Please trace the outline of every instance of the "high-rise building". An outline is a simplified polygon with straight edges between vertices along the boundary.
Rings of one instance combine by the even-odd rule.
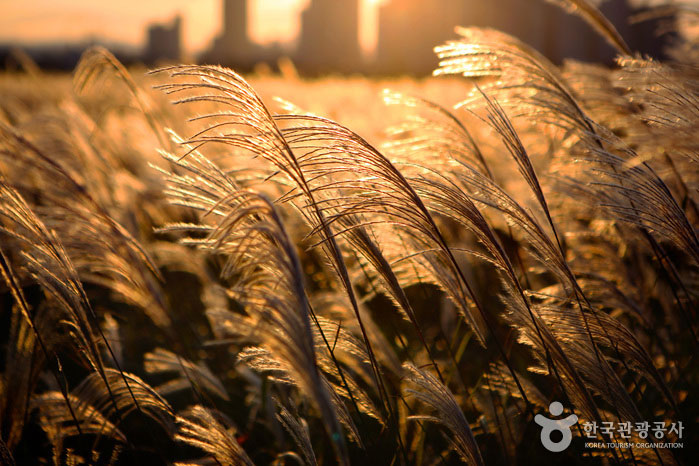
[[[247,67],[251,66],[256,59],[254,48],[248,36],[248,0],[222,0],[222,31],[215,39],[210,49],[201,57],[204,62]]]
[[[221,37],[223,40],[233,46],[245,44],[249,43],[248,32],[248,4],[247,0],[224,0],[223,5],[223,31]]]
[[[312,0],[307,9],[303,11],[301,21],[301,34],[295,59],[300,69],[315,72],[340,71],[357,71],[361,64],[361,54],[359,42],[359,0]]]
[[[458,38],[454,31],[455,25],[493,28],[513,36],[539,51],[553,61],[559,63],[568,58],[609,63],[614,59],[615,52],[594,29],[579,17],[568,13],[562,9],[545,1],[499,0],[390,0],[380,8],[377,59],[376,69],[381,72],[426,74],[438,67],[438,60],[433,51],[434,47],[450,39]],[[599,5],[602,11],[617,28],[622,36],[633,45],[637,42],[631,33],[627,21],[631,11],[628,0],[608,0]]]
[[[148,27],[147,36],[147,43],[144,57],[147,62],[153,63],[159,60],[165,60],[178,61],[182,59],[181,36],[181,18],[178,14],[174,19],[171,24],[153,24]]]

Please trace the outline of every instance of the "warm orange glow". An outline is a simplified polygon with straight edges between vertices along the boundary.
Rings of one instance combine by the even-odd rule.
[[[4,2],[0,19],[0,41],[39,42],[72,41],[94,38],[123,42],[135,46],[144,44],[146,24],[155,21],[167,21],[179,12],[184,18],[183,26],[184,46],[188,52],[197,52],[207,47],[220,30],[221,0],[153,0],[146,2],[138,0],[123,0],[119,2],[95,2],[91,0],[67,0],[60,2],[49,0],[34,0],[30,2]],[[298,36],[300,26],[299,15],[311,0],[250,0],[250,33],[253,41],[265,44],[275,42],[290,43]],[[361,8],[360,42],[365,52],[373,50],[376,42],[376,9],[387,0],[363,0]]]

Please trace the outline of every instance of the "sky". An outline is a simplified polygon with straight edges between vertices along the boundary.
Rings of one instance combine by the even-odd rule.
[[[88,0],[0,0],[0,42],[42,43],[60,41],[76,41],[84,39],[98,38],[139,46],[145,43],[146,27],[149,22],[168,22],[179,12],[184,17],[183,38],[185,50],[190,53],[198,53],[208,46],[221,29],[222,0],[119,0],[112,2]],[[300,13],[311,0],[250,0],[250,34],[255,42],[266,44],[276,41],[289,43],[297,36],[300,26]],[[375,47],[376,39],[377,5],[386,0],[362,0],[360,40],[364,51],[368,53]]]

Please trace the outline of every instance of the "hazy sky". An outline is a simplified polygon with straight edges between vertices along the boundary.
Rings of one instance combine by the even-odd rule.
[[[118,0],[113,2],[89,0],[0,0],[0,41],[44,42],[60,40],[77,40],[96,37],[124,42],[133,45],[142,45],[145,41],[145,27],[151,21],[169,21],[178,11],[184,16],[184,46],[188,52],[200,52],[220,32],[222,0]],[[311,0],[250,0],[251,31],[252,39],[263,44],[275,41],[289,42],[297,35],[299,27],[299,14]],[[370,50],[376,42],[376,6],[385,0],[362,0],[362,29],[360,33],[363,49]]]

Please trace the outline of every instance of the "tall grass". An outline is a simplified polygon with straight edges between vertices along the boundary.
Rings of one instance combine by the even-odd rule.
[[[175,65],[136,79],[103,48],[85,53],[72,83],[36,72],[0,78],[0,264],[3,277],[0,391],[0,461],[4,464],[474,464],[577,463],[690,464],[696,428],[698,265],[699,83],[694,52],[680,43],[676,61],[664,63],[635,55],[591,3],[572,3],[622,53],[613,69],[570,62],[559,68],[513,37],[487,29],[459,29],[457,38],[435,48],[442,62],[434,74],[462,77],[428,82],[440,102],[415,95],[415,83],[384,92],[384,104],[345,101],[366,113],[392,115],[391,120],[343,119],[343,107],[331,109],[334,119],[319,116],[336,95],[313,101],[324,83],[285,82],[285,100],[264,99],[244,76],[217,66]],[[682,448],[586,448],[584,423],[684,422]],[[556,455],[543,449],[535,419],[554,400],[579,417],[571,447]],[[613,442],[615,435],[598,431],[595,441]],[[357,81],[353,89],[363,93],[376,85]],[[374,126],[366,138],[349,128]],[[629,442],[647,442],[634,432]],[[262,89],[270,83],[253,75]]]

